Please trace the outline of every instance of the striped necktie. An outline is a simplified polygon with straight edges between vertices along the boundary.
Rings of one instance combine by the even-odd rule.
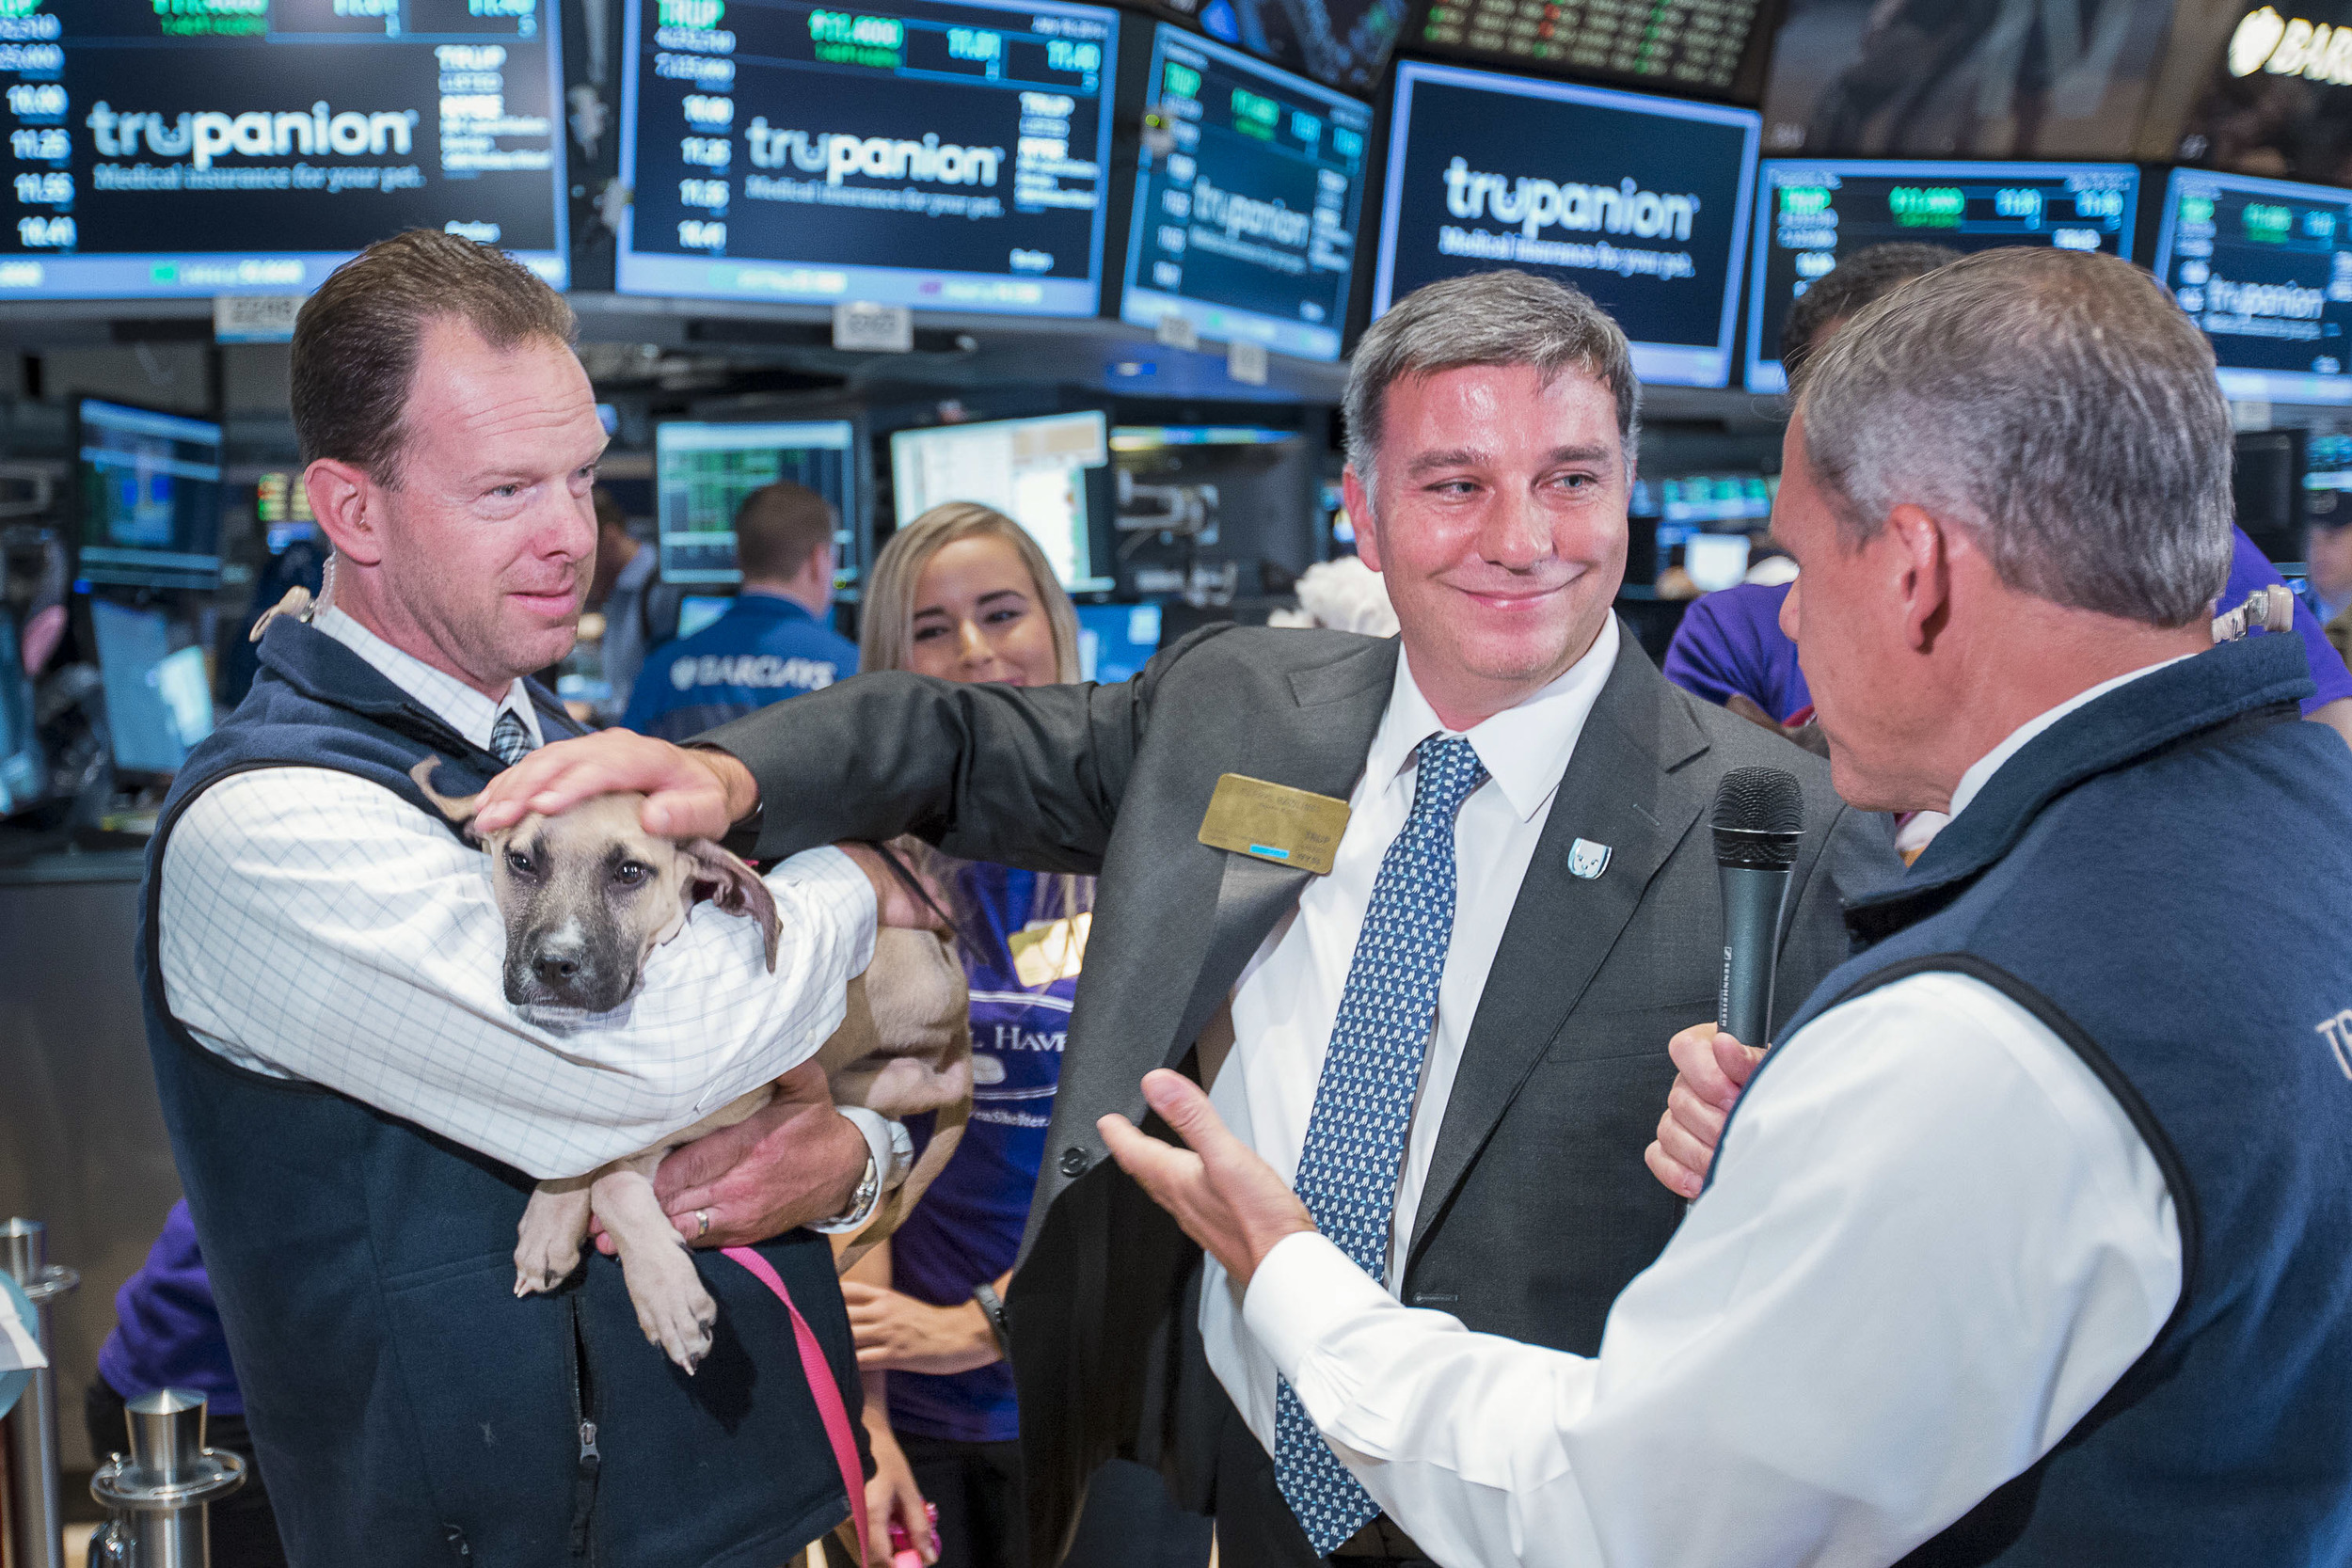
[[[1455,816],[1461,804],[1488,776],[1466,738],[1433,736],[1421,744],[1412,812],[1383,858],[1348,973],[1309,1122],[1295,1186],[1320,1231],[1375,1280],[1384,1276],[1399,1171],[1450,942],[1455,903]],[[1311,1420],[1290,1384],[1278,1386],[1276,1466],[1278,1485],[1319,1556],[1327,1556],[1375,1516],[1378,1506],[1345,1469]]]

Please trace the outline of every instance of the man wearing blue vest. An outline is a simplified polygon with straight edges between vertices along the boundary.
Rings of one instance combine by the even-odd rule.
[[[825,688],[856,671],[857,648],[824,621],[833,600],[837,514],[820,495],[797,483],[783,481],[754,491],[740,503],[736,519],[737,552],[743,578],[737,598],[716,622],[647,656],[622,722],[629,729],[676,742],[785,698]]]
[[[1804,567],[1787,608],[1844,798],[1858,807],[1947,810],[1954,818],[1898,884],[1849,906],[1860,954],[1821,983],[1760,1065],[1722,1135],[1712,1180],[1659,1260],[1616,1298],[1597,1358],[1469,1333],[1450,1315],[1401,1306],[1320,1234],[1279,1178],[1226,1131],[1197,1087],[1159,1071],[1145,1091],[1189,1152],[1105,1118],[1113,1152],[1231,1273],[1247,1320],[1346,1466],[1433,1560],[1449,1568],[1694,1563],[2177,1568],[2352,1560],[2352,966],[2339,915],[2352,875],[2352,752],[2296,708],[2312,689],[2299,640],[2273,635],[2212,646],[2207,616],[2232,561],[2231,428],[2205,339],[2148,276],[2108,257],[2021,248],[1977,255],[1905,286],[1858,316],[1802,380],[1773,530]]]
[[[891,1132],[867,1112],[835,1113],[811,1053],[842,1016],[844,983],[866,963],[884,887],[876,865],[828,848],[783,862],[767,877],[789,933],[771,974],[755,925],[704,905],[650,958],[628,1007],[590,1017],[511,1006],[501,987],[504,930],[479,850],[420,795],[408,769],[437,755],[440,791],[464,796],[550,736],[576,733],[549,694],[521,678],[570,648],[594,554],[590,489],[604,439],[562,297],[499,252],[433,230],[386,240],[334,274],[303,308],[293,346],[293,404],[309,494],[336,552],[325,607],[268,625],[251,693],[180,772],[151,840],[138,958],[151,1048],[178,1167],[290,1562],[300,1568],[449,1564],[775,1564],[841,1520],[850,1503],[783,1305],[745,1267],[703,1251],[697,1267],[720,1307],[716,1347],[690,1382],[644,1338],[615,1261],[595,1256],[555,1292],[515,1295],[516,1225],[536,1180],[578,1175],[647,1146],[765,1081],[777,1100],[725,1144],[700,1143],[691,1237],[707,1246],[755,1243],[815,1327],[849,1401],[858,1398],[853,1350],[823,1229],[857,1226],[901,1163]]]

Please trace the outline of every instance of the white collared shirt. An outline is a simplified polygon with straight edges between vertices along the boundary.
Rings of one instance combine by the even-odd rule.
[[[504,1000],[501,974],[505,934],[484,855],[385,787],[336,768],[270,768],[232,775],[205,789],[184,812],[167,845],[161,874],[161,970],[170,1011],[208,1048],[252,1070],[320,1083],[542,1179],[574,1176],[648,1147],[811,1057],[844,1016],[846,984],[871,958],[876,914],[870,882],[844,854],[825,847],[787,859],[766,874],[785,927],[775,974],[769,974],[757,924],[699,903],[676,935],[648,957],[639,992],[614,1012],[556,1022],[526,1016]],[[520,681],[499,705],[368,633],[348,616],[326,610],[314,622],[478,745],[509,705],[537,726]],[[853,1113],[887,1188],[897,1173],[888,1127],[869,1113]]]
[[[1383,857],[1409,816],[1417,772],[1415,748],[1431,736],[1451,734],[1422,693],[1401,649],[1391,698],[1349,801],[1350,815],[1328,875],[1315,878],[1248,963],[1232,996],[1235,1044],[1212,1087],[1212,1099],[1230,1126],[1289,1180],[1295,1179],[1341,998]],[[1466,738],[1491,777],[1465,800],[1455,820],[1456,895],[1453,931],[1402,1166],[1391,1233],[1387,1281],[1395,1288],[1450,1095],[1492,962],[1574,749],[1618,656],[1619,632],[1612,615],[1587,653],[1567,671],[1521,703],[1470,728]],[[1221,1268],[1211,1259],[1201,1295],[1200,1324],[1210,1364],[1263,1445],[1273,1449],[1276,1371],[1246,1327]]]
[[[1402,1307],[1319,1235],[1285,1238],[1251,1279],[1244,1314],[1248,1329],[1366,1490],[1444,1568],[1653,1568],[1789,1564],[1878,1568],[1901,1558],[2050,1450],[2146,1350],[2179,1299],[2183,1257],[2173,1200],[2148,1146],[2094,1073],[2034,1015],[1974,976],[1934,972],[1907,977],[1827,1011],[1789,1039],[1741,1105],[1718,1157],[1717,1180],[1655,1262],[1618,1297],[1596,1359],[1470,1333],[1450,1315]],[[1952,801],[1957,817],[2007,759],[2073,710],[2159,664],[2091,689],[2021,726],[1964,775]]]
[[[524,680],[517,676],[497,703],[464,682],[383,640],[347,614],[330,606],[319,610],[310,621],[313,627],[345,644],[395,685],[414,696],[476,747],[487,752],[499,716],[514,711],[526,725],[534,750],[546,739]]]

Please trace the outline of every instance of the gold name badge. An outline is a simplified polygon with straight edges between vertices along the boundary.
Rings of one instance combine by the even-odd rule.
[[[1010,935],[1008,944],[1021,985],[1031,989],[1081,974],[1091,919],[1090,911],[1071,918],[1032,922],[1021,932]]]
[[[1350,810],[1343,800],[1229,772],[1218,781],[1197,837],[1203,844],[1321,875],[1329,873]]]

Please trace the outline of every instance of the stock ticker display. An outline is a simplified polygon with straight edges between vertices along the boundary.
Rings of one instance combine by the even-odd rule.
[[[635,191],[622,231],[617,278],[624,293],[824,303],[854,299],[943,310],[1081,316],[1094,313],[1099,290],[1117,19],[1108,8],[1054,3],[898,4],[881,11],[836,10],[791,0],[630,0],[623,100],[622,179]]]
[[[1964,251],[2035,245],[2131,257],[2138,177],[2133,166],[1936,162],[1766,160],[1760,177],[1761,202],[1751,277],[1746,386],[1755,392],[1784,392],[1788,379],[1778,355],[1782,325],[1794,300],[1847,256],[1883,243],[1925,243]]]
[[[227,293],[304,293],[367,244],[410,227],[433,227],[504,246],[560,287],[566,279],[564,174],[558,110],[563,79],[550,8],[542,0],[19,0],[0,7],[0,69],[14,210],[0,227],[0,298],[200,296]]]
[[[1418,49],[1542,70],[1613,77],[1663,89],[1723,95],[1734,90],[1748,56],[1763,0],[1433,0],[1417,17],[1410,38]]]
[[[1589,293],[1625,328],[1641,379],[1662,385],[1724,387],[1732,365],[1738,258],[1745,242],[1760,120],[1754,111],[1407,61],[1398,66],[1372,310],[1375,317],[1422,284],[1461,274],[1518,266]]]
[[[1149,122],[1141,152],[1121,308],[1123,319],[1149,327],[1172,311],[1215,339],[1254,338],[1275,351],[1323,360],[1338,358],[1353,270],[1372,111],[1368,106],[1164,24],[1156,29],[1151,65]]]
[[[2346,327],[2352,321],[2352,190],[2179,169],[2171,175],[2154,259],[2160,275],[2213,342],[2224,390],[2234,396],[2310,403],[2352,403],[2352,375],[2347,375]]]

